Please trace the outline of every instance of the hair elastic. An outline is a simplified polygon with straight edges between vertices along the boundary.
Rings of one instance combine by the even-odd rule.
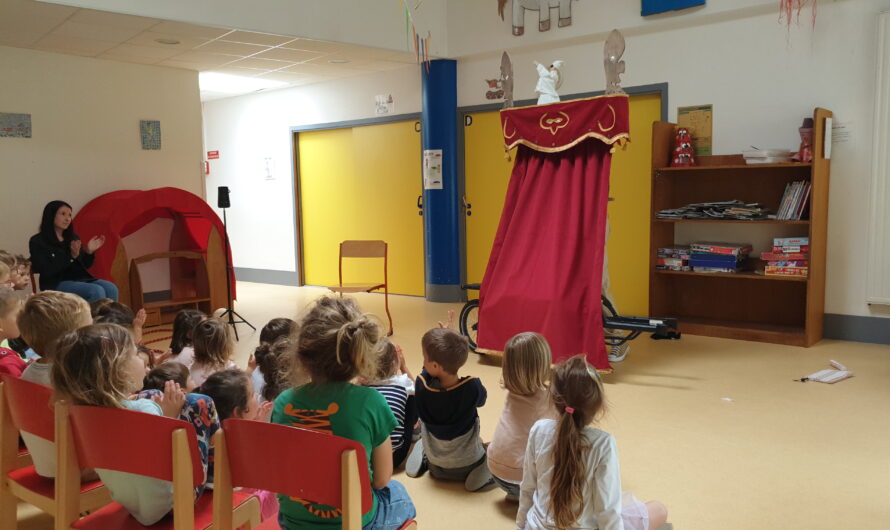
[[[575,411],[576,410],[572,407],[567,407],[569,406],[565,407],[565,412],[569,414],[573,414]]]

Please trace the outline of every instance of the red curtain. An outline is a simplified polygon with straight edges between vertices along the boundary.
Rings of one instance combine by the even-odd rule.
[[[482,350],[501,351],[509,337],[524,331],[537,331],[546,337],[552,349],[554,363],[582,352],[596,368],[607,371],[610,367],[605,350],[600,303],[606,218],[612,143],[627,136],[627,97],[609,97],[513,110],[501,113],[507,145],[519,145],[501,219],[481,288],[478,343]],[[571,117],[583,114],[585,119],[571,123]],[[590,118],[590,112],[604,119]],[[598,126],[601,132],[590,132]]]

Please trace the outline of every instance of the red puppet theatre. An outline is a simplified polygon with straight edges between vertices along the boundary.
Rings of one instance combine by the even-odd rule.
[[[629,139],[628,97],[622,94],[500,111],[506,149],[519,146],[500,222],[480,292],[478,343],[480,351],[499,352],[510,337],[524,330],[542,333],[551,345],[554,363],[582,352],[597,369],[610,370],[604,343],[601,298],[607,203],[612,150],[614,143]]]

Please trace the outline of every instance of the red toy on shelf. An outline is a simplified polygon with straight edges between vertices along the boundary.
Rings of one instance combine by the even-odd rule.
[[[671,167],[684,167],[695,166],[694,150],[692,144],[692,138],[688,129],[684,128],[678,128],[676,132],[674,153],[671,162]]]

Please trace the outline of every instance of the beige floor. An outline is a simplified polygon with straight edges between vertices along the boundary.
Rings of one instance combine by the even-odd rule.
[[[890,346],[824,340],[810,349],[689,336],[677,341],[635,340],[630,356],[605,378],[610,408],[600,427],[616,436],[621,456],[623,487],[643,499],[660,499],[668,506],[674,527],[680,530],[890,528]],[[513,527],[516,506],[505,503],[499,490],[473,494],[465,493],[460,485],[435,481],[427,476],[412,480],[399,471],[396,477],[404,483],[416,504],[421,528],[506,529]],[[240,283],[237,310],[259,328],[272,317],[296,315],[325,290]],[[436,304],[412,297],[390,297],[395,325],[394,340],[402,346],[413,370],[421,367],[420,336],[459,304]],[[499,386],[499,359],[472,355],[462,373],[480,376],[489,392],[489,403],[480,411],[483,437],[490,440],[502,407],[504,392]],[[855,378],[833,385],[791,382],[796,378],[826,367],[829,359],[837,359],[856,372]],[[20,529],[50,529],[52,520],[26,505],[19,505]],[[237,360],[243,364],[259,336],[242,325]],[[383,298],[379,295],[358,295],[364,310],[383,315]]]

